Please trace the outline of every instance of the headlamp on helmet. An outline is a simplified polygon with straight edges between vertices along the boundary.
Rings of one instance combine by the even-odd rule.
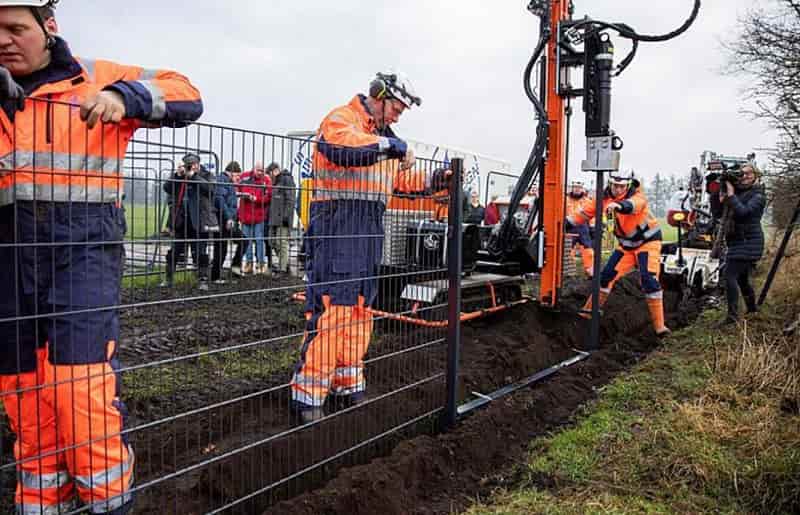
[[[421,98],[417,95],[410,81],[406,75],[400,72],[389,72],[387,73],[377,73],[375,78],[370,84],[370,88],[369,92],[370,96],[378,100],[394,99],[402,103],[405,107],[409,109],[414,105],[421,106]]]

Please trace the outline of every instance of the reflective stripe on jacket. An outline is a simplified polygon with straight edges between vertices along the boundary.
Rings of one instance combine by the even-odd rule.
[[[129,140],[143,123],[176,126],[182,126],[198,118],[202,112],[200,94],[185,77],[174,72],[121,65],[109,61],[81,59],[73,57],[64,41],[60,37],[52,51],[51,63],[43,70],[19,79],[21,84],[31,86],[23,111],[0,111],[0,206],[20,200],[31,200],[65,202],[117,202],[122,192],[122,165]],[[127,117],[119,124],[97,124],[91,131],[80,119],[80,103],[105,89],[118,92],[123,97]]]
[[[385,205],[393,192],[411,193],[424,191],[426,186],[426,176],[424,172],[400,169],[400,158],[406,155],[407,144],[396,137],[390,128],[379,131],[372,116],[368,111],[365,102],[365,97],[358,95],[348,104],[334,109],[324,119],[318,132],[318,141],[315,147],[313,159],[312,201],[341,200],[363,200],[378,201]]]
[[[629,190],[624,199],[618,200],[611,197],[607,190],[603,200],[603,211],[611,202],[616,202],[623,207],[618,211],[614,214],[615,225],[614,232],[622,249],[635,249],[648,242],[662,239],[659,223],[649,212],[647,199],[637,185]],[[595,216],[595,202],[587,202],[568,219],[576,225],[585,224]]]

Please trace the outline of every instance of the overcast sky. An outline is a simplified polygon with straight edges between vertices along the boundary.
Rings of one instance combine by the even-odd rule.
[[[346,102],[357,92],[363,92],[376,71],[395,68],[409,75],[423,101],[422,107],[403,114],[396,132],[418,140],[463,148],[504,159],[521,168],[532,146],[534,131],[533,110],[523,93],[521,75],[537,38],[538,19],[526,11],[528,0],[408,0],[388,2],[359,0],[316,1],[286,0],[195,0],[188,2],[144,0],[66,0],[57,12],[61,33],[77,55],[109,59],[128,64],[175,69],[187,75],[202,92],[205,105],[204,121],[281,134],[291,130],[314,129],[331,108]],[[737,18],[754,0],[704,0],[699,18],[691,30],[676,40],[660,44],[643,44],[633,65],[614,83],[612,125],[625,142],[621,165],[648,176],[659,172],[684,174],[704,150],[743,155],[755,148],[772,146],[775,136],[740,114],[742,81],[719,75],[725,61],[719,40],[731,36]],[[575,0],[576,16],[626,22],[641,33],[660,33],[674,29],[688,16],[694,0]],[[576,173],[584,150],[582,112],[578,108],[572,139],[571,173]],[[618,56],[627,51],[626,41],[618,40]]]

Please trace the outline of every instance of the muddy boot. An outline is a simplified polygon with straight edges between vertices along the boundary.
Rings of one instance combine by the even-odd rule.
[[[328,398],[330,409],[334,412],[344,410],[358,405],[362,403],[366,400],[366,395],[364,391],[351,394],[340,394],[332,393]]]
[[[293,426],[302,426],[314,422],[323,418],[324,416],[324,412],[322,407],[316,407],[308,406],[292,402],[291,408],[291,416]]]
[[[166,262],[165,277],[163,281],[158,285],[162,288],[172,288],[174,285],[174,279],[175,263],[173,251],[169,250],[166,255]]]
[[[209,287],[208,272],[208,267],[201,266],[198,270],[198,289],[202,291],[208,291]]]
[[[661,338],[668,336],[671,332],[669,328],[666,327],[664,320],[663,301],[661,297],[656,298],[647,298],[647,303],[654,330],[657,336]]]
[[[579,312],[579,316],[590,321],[592,317],[593,302],[592,304],[592,295],[590,295],[584,305]],[[607,301],[610,292],[609,290],[601,289],[599,294],[600,313],[602,317],[602,308]]]

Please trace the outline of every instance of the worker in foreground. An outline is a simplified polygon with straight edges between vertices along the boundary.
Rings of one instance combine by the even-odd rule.
[[[14,451],[17,467],[15,500],[18,514],[54,515],[74,512],[122,515],[132,510],[134,455],[123,432],[126,409],[120,398],[118,371],[119,311],[125,217],[121,206],[123,166],[127,145],[135,130],[143,126],[183,126],[202,114],[201,96],[186,78],[176,73],[74,57],[59,33],[52,0],[0,0],[0,249],[0,283],[5,286],[0,301],[0,396],[16,438]]]
[[[661,338],[671,333],[664,323],[663,292],[659,282],[662,233],[657,220],[650,214],[647,200],[641,189],[640,182],[631,174],[611,175],[602,200],[603,210],[614,219],[614,232],[620,245],[612,254],[601,272],[599,301],[601,306],[605,304],[616,281],[634,268],[639,269],[641,288],[645,295],[655,333]],[[567,219],[568,230],[573,227],[585,224],[596,215],[594,202],[585,204]],[[585,318],[591,318],[592,300],[591,295],[579,315]]]
[[[573,260],[576,248],[580,253],[583,267],[586,274],[590,279],[593,277],[593,267],[594,257],[592,233],[593,219],[586,223],[572,227],[572,231],[577,237],[573,242],[571,253]],[[582,182],[578,181],[573,181],[570,186],[570,190],[566,199],[566,211],[567,217],[573,216],[580,210],[589,204],[593,204],[593,200],[589,197]]]
[[[363,400],[366,388],[363,359],[367,351],[373,327],[372,317],[369,308],[377,298],[377,279],[382,258],[384,237],[383,216],[388,200],[393,193],[428,193],[446,188],[447,173],[441,170],[429,173],[413,169],[416,157],[407,143],[396,136],[391,127],[406,110],[421,104],[409,80],[401,73],[379,73],[371,83],[368,95],[356,95],[348,104],[335,108],[322,120],[313,157],[313,195],[310,208],[310,222],[306,234],[308,284],[306,294],[307,328],[300,359],[291,382],[292,405],[299,423],[308,423],[323,416],[323,406],[329,394],[335,395],[334,404],[340,407],[357,404]]]

